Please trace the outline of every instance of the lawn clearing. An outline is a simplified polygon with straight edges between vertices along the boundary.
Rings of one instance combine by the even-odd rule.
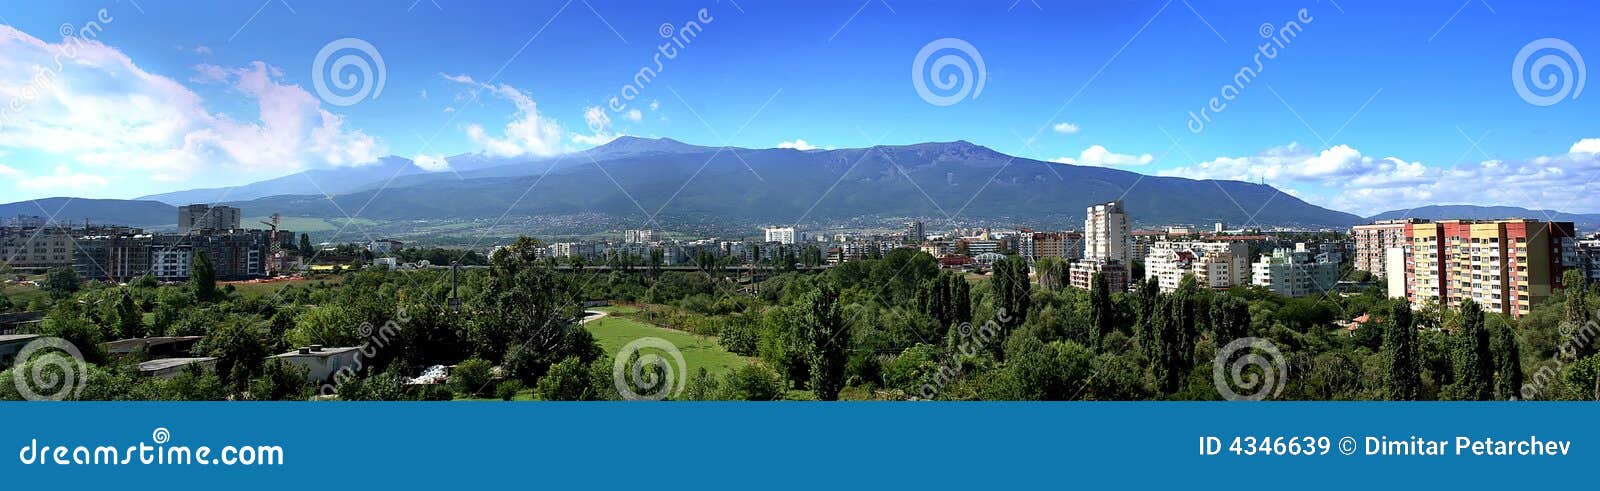
[[[688,372],[691,376],[703,367],[713,374],[722,374],[751,363],[752,359],[729,352],[718,344],[715,337],[702,336],[656,326],[618,315],[635,310],[627,307],[602,307],[591,310],[606,312],[611,315],[585,324],[610,356],[615,356],[628,343],[644,337],[656,337],[666,340],[676,346],[684,357]]]

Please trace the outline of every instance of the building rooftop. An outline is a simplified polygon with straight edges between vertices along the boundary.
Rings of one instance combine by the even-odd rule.
[[[125,339],[103,343],[102,347],[108,351],[115,353],[122,352],[127,352],[175,343],[196,342],[203,338],[202,336],[168,336],[166,337],[154,337]]]
[[[200,363],[209,362],[217,359],[213,357],[198,357],[196,358],[171,358],[151,360],[139,363],[138,368],[141,372],[158,371]]]
[[[12,334],[10,335],[0,335],[0,343],[26,342],[41,336],[34,334]]]
[[[357,350],[360,347],[340,347],[328,348],[317,345],[313,345],[273,356],[273,358],[321,357],[329,357]]]

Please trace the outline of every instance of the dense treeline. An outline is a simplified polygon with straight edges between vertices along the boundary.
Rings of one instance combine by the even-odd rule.
[[[450,309],[450,271],[347,271],[338,276],[253,297],[215,283],[200,266],[189,284],[162,286],[147,278],[121,287],[79,280],[68,271],[51,271],[44,284],[48,297],[30,302],[49,311],[37,333],[66,339],[80,348],[91,365],[82,399],[306,399],[322,391],[288,366],[263,361],[267,355],[311,344],[374,347],[358,372],[329,383],[342,399],[379,400],[484,397],[586,400],[619,399],[612,372],[615,361],[577,321],[587,298],[637,303],[648,323],[716,337],[725,349],[757,360],[728,374],[693,373],[679,398],[759,400],[794,398],[1001,400],[1216,400],[1229,394],[1214,381],[1219,350],[1258,338],[1271,342],[1282,365],[1245,368],[1244,379],[1273,381],[1270,398],[1317,400],[1471,400],[1512,399],[1594,400],[1600,363],[1593,345],[1598,330],[1588,305],[1600,305],[1578,276],[1567,279],[1572,286],[1522,319],[1507,319],[1469,302],[1456,309],[1413,309],[1373,288],[1358,294],[1284,298],[1253,286],[1214,292],[1186,279],[1176,291],[1162,294],[1154,283],[1138,282],[1130,293],[1110,291],[1099,277],[1090,291],[1065,287],[1063,264],[1042,260],[1033,270],[1018,256],[997,262],[988,277],[941,270],[932,256],[907,248],[819,272],[770,271],[758,282],[711,258],[699,272],[663,271],[649,264],[606,271],[552,268],[552,262],[537,258],[537,241],[526,238],[486,259],[489,267],[460,271],[461,311]],[[137,376],[132,359],[99,352],[102,341],[153,335],[205,335],[195,354],[218,357],[215,373],[190,372],[167,381]],[[403,381],[434,365],[456,366],[447,387],[408,387]],[[1365,315],[1369,321],[1353,330],[1334,323]],[[8,384],[0,384],[0,398],[19,398]],[[23,308],[0,299],[0,308]]]

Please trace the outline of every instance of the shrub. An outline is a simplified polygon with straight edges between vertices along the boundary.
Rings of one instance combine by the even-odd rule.
[[[465,397],[481,397],[490,393],[490,385],[492,381],[492,366],[488,361],[474,357],[460,363],[451,371],[448,383],[453,391]]]

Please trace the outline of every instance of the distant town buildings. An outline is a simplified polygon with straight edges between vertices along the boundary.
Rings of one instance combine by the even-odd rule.
[[[398,240],[384,238],[386,239],[378,239],[370,241],[367,245],[367,250],[375,254],[388,254],[399,251],[404,247],[404,243]]]
[[[1579,264],[1583,271],[1587,283],[1593,283],[1600,282],[1600,233],[1592,233],[1576,242]]]
[[[1294,250],[1282,248],[1275,249],[1270,255],[1265,255],[1254,263],[1252,283],[1266,288],[1280,295],[1288,297],[1325,294],[1337,286],[1338,278],[1338,263],[1317,260],[1315,254],[1307,249],[1306,244],[1297,244]]]
[[[205,251],[214,266],[218,279],[229,280],[258,278],[268,275],[267,264],[274,254],[273,245],[294,235],[284,230],[275,236],[270,230],[240,229],[237,208],[191,205],[180,208],[178,220],[190,226],[184,234],[148,233],[141,229],[118,226],[93,226],[39,225],[43,221],[29,220],[11,220],[27,226],[0,226],[0,261],[18,269],[40,271],[56,267],[71,267],[84,279],[125,282],[148,274],[165,281],[186,280],[197,251]]]

